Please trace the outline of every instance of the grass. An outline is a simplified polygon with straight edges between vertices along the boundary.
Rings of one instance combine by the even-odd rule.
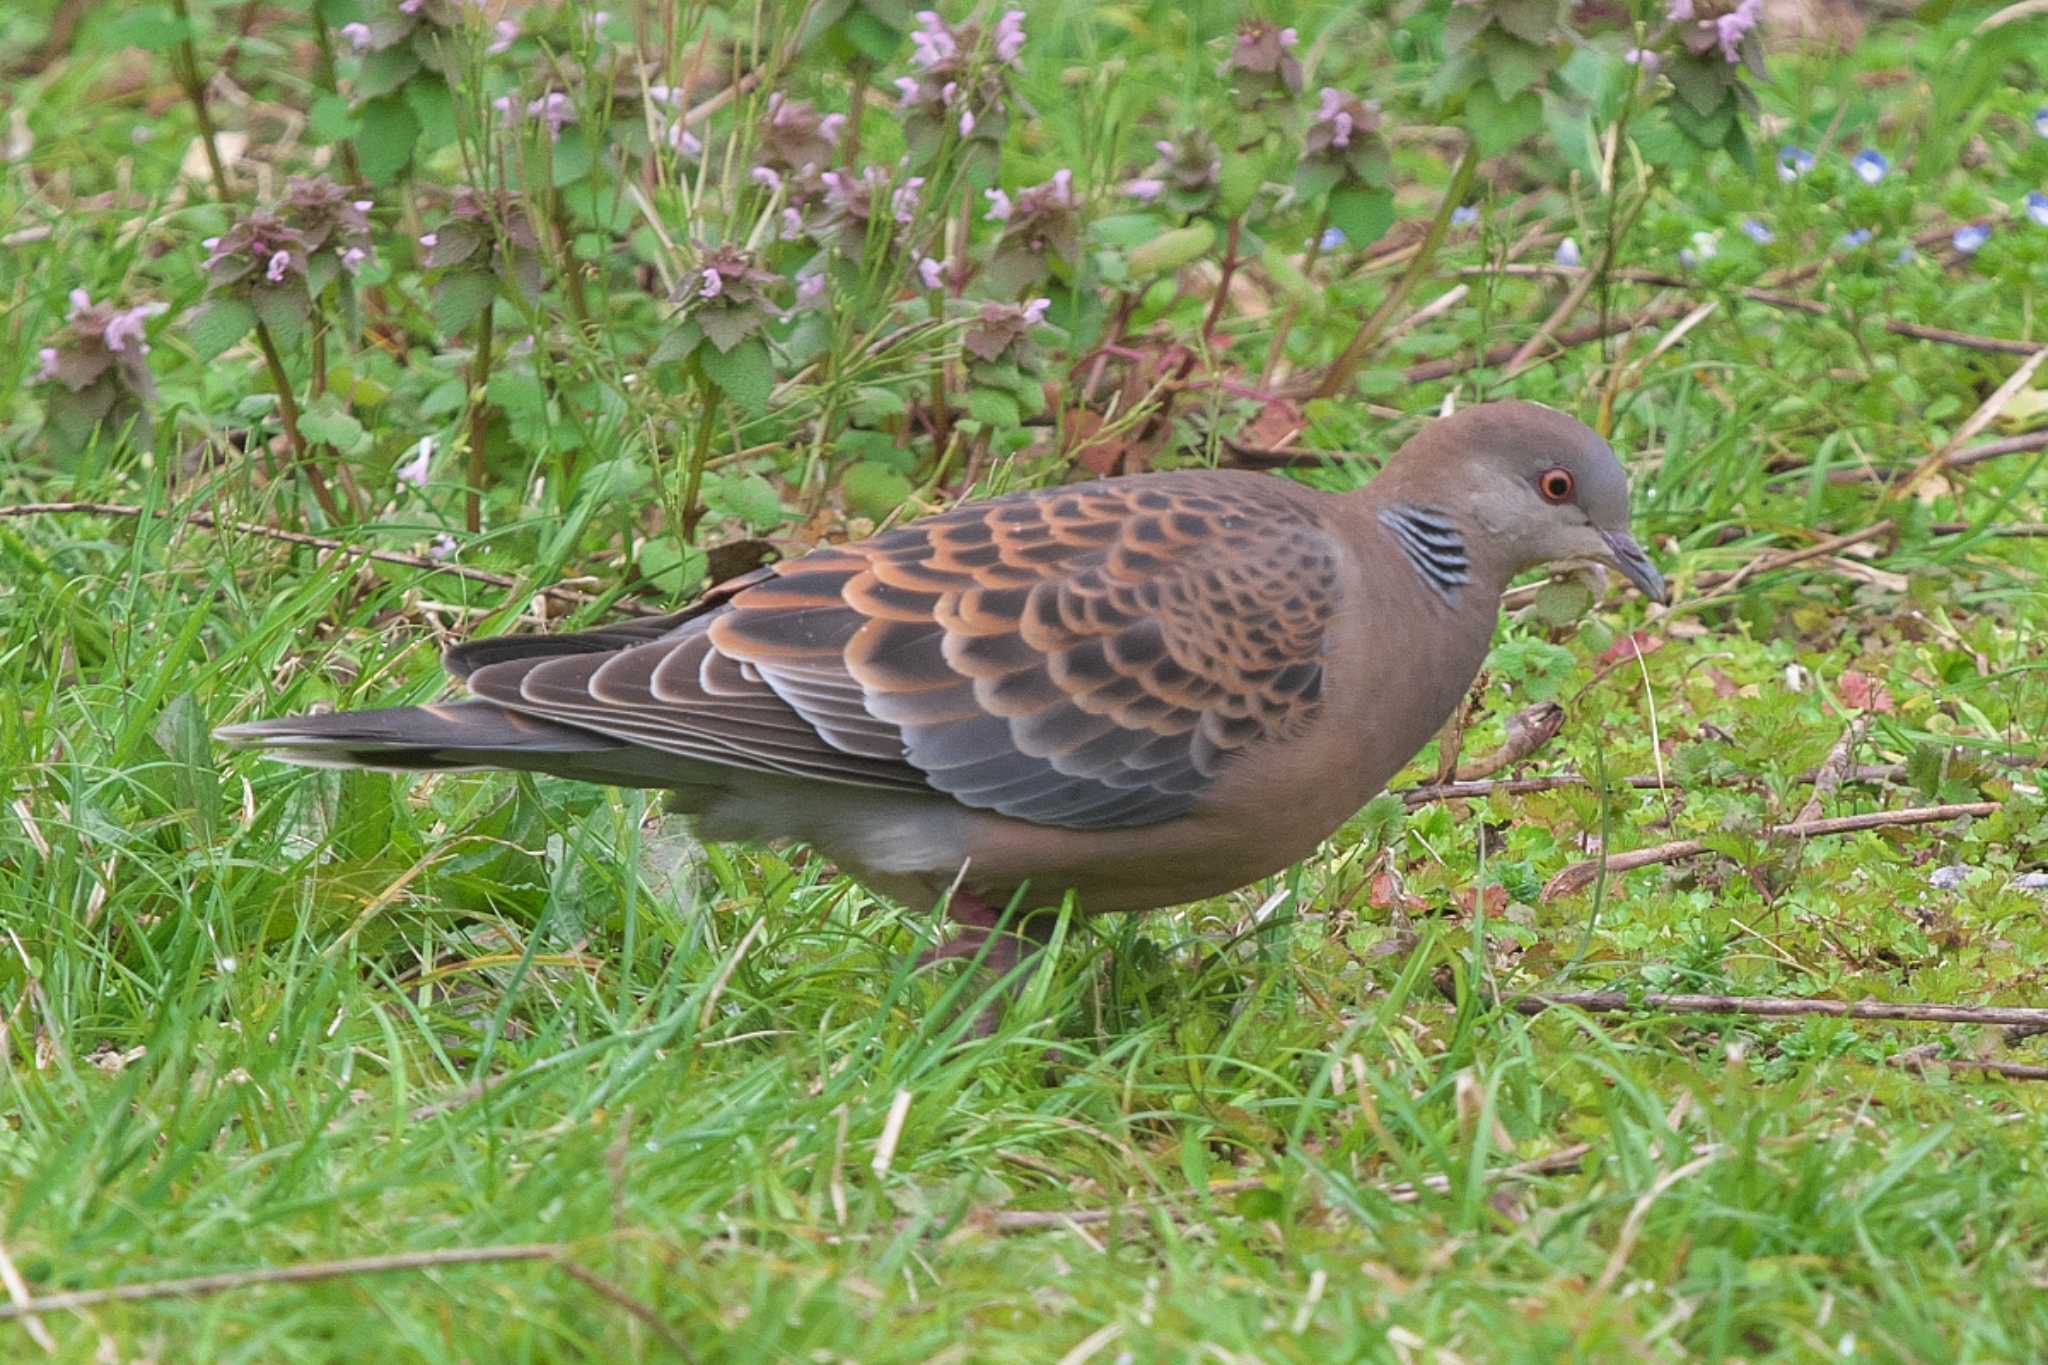
[[[0,477],[7,502],[99,499],[175,514],[0,516],[0,1159],[0,1243],[34,1296],[247,1270],[238,1286],[0,1323],[5,1358],[270,1360],[1741,1360],[2028,1361],[2048,1352],[2048,1088],[1892,1058],[1929,1042],[1964,1060],[2001,1041],[1965,1028],[1504,1009],[1494,996],[1583,988],[2027,1005],[2041,1002],[2048,922],[2015,875],[2042,866],[2048,826],[2032,769],[2048,726],[2042,538],[1997,533],[2044,520],[2037,450],[1981,461],[1895,499],[1881,482],[1945,447],[2021,357],[1897,336],[1881,318],[2035,341],[2048,235],[2013,206],[2048,181],[2048,142],[2028,124],[2047,78],[2038,16],[1972,39],[1984,7],[1879,23],[1847,53],[1779,51],[1761,176],[1709,159],[1607,184],[1554,136],[1489,160],[1479,227],[1455,232],[1409,304],[1471,291],[1377,351],[1346,400],[1303,403],[1300,448],[1381,451],[1441,401],[1518,394],[1601,417],[1636,472],[1637,523],[1680,594],[1668,616],[1560,580],[1512,615],[1474,699],[1463,752],[1493,751],[1518,709],[1556,698],[1568,724],[1517,772],[1583,772],[1592,785],[1411,808],[1382,797],[1300,869],[1217,901],[1142,918],[1072,919],[992,1038],[970,1035],[983,981],[909,965],[933,912],[879,902],[800,851],[700,846],[647,796],[502,775],[387,776],[290,770],[211,752],[213,725],[320,704],[394,704],[440,694],[436,647],[453,635],[533,628],[531,586],[587,572],[598,591],[703,578],[681,466],[703,450],[708,543],[851,533],[968,491],[1069,476],[1081,402],[1065,394],[1022,445],[970,431],[945,450],[904,414],[966,371],[919,332],[870,345],[897,286],[839,277],[826,331],[785,335],[776,408],[707,419],[689,395],[624,384],[660,323],[623,268],[497,310],[499,382],[474,406],[466,327],[436,331],[431,276],[407,256],[457,155],[446,148],[376,193],[386,332],[328,357],[362,441],[330,422],[328,463],[374,494],[359,521],[325,525],[309,493],[250,454],[275,401],[253,344],[206,362],[176,325],[201,299],[198,240],[226,223],[186,161],[192,118],[143,20],[93,14],[61,56],[31,63],[64,7],[37,2],[0,20],[0,65],[26,73],[1,100],[33,137],[0,186]],[[1161,133],[1219,110],[1213,70],[1238,11],[1221,5],[1038,8],[1000,180],[1014,191],[1072,163],[1104,214]],[[1504,375],[1499,367],[1410,383],[1402,367],[1535,336],[1563,286],[1481,267],[1576,235],[1586,258],[1669,273],[1700,231],[1721,234],[1680,299],[1719,305],[1661,353],[1670,324]],[[75,282],[96,297],[161,298],[153,431],[67,444],[36,368]],[[1398,217],[1419,234],[1452,167],[1419,111],[1434,52],[1410,20],[1326,5],[1295,20],[1390,111]],[[1247,265],[1220,346],[1200,339],[1221,247],[1195,272],[1134,291],[1130,346],[1194,339],[1196,377],[1256,378],[1273,336],[1279,277]],[[1996,799],[1997,816],[1794,843],[1771,841],[1856,713],[1870,726],[1857,759],[1904,769],[1829,795],[1824,814]],[[1298,374],[1337,356],[1397,273],[1358,253],[1326,264],[1285,348]],[[285,110],[319,103],[304,16],[281,5],[241,39],[240,87]],[[514,589],[182,522],[189,509],[419,553],[439,534]],[[1211,385],[1165,414],[1158,463],[1215,461],[1265,402]],[[1712,852],[1546,902],[1544,881],[1588,853],[1690,836]],[[548,1257],[266,1283],[263,1268],[536,1243]],[[1890,517],[1895,529],[1859,548],[1725,584],[1722,575]],[[1054,315],[1083,344],[1113,286],[1060,279]],[[1722,291],[1814,264],[1789,284],[1823,312],[1778,310]],[[477,418],[492,445],[480,536],[463,530]],[[1575,322],[1659,303],[1658,287],[1613,280]],[[833,60],[796,61],[792,87],[845,107]],[[727,204],[711,179],[660,208],[694,224]],[[240,6],[198,6],[202,58],[228,41]],[[1869,145],[1893,161],[1883,185],[1856,184],[1842,154]],[[426,434],[442,452],[423,487],[392,481]],[[1780,140],[1821,153],[1807,178],[1769,174]],[[655,276],[675,265],[631,218],[616,227]],[[1993,242],[1960,259],[1943,234],[1994,217]],[[903,134],[871,107],[864,142],[893,159]],[[605,243],[601,211],[578,199],[561,220]],[[749,19],[687,8],[681,19],[744,37]],[[1294,476],[1349,484],[1364,472],[1337,457]],[[1306,237],[1312,212],[1265,221],[1272,242]],[[2038,428],[2022,404],[1973,440]],[[1677,785],[1659,793],[1616,780],[1659,770]],[[272,124],[216,96],[234,128]],[[1402,781],[1433,780],[1434,744]]]

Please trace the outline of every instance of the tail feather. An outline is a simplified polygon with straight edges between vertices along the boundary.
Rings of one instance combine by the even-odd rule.
[[[234,746],[261,750],[269,757],[306,766],[411,771],[502,768],[578,773],[577,755],[594,755],[627,748],[620,740],[513,712],[488,701],[467,701],[411,707],[292,716],[221,727],[214,738]]]

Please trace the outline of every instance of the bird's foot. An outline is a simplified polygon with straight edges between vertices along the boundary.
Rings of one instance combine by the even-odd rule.
[[[914,964],[921,969],[939,961],[977,959],[996,979],[1009,981],[1003,996],[1012,998],[1023,984],[1015,969],[1046,943],[1053,921],[1051,916],[1027,917],[1005,926],[1003,913],[979,898],[957,889],[948,902],[948,916],[960,930],[951,940],[923,951]],[[975,1038],[993,1035],[1009,998],[996,1000],[978,1014],[972,1031]]]

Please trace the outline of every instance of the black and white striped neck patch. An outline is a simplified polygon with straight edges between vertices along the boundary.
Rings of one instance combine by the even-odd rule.
[[[1381,510],[1378,520],[1392,532],[1416,574],[1447,603],[1455,605],[1459,588],[1471,581],[1470,560],[1457,526],[1447,514],[1435,509],[1403,504]]]

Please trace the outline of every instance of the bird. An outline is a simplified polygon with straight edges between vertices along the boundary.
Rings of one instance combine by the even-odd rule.
[[[224,726],[216,738],[297,764],[405,771],[511,769],[663,791],[706,841],[801,841],[873,891],[910,906],[941,906],[956,931],[925,958],[964,957],[1007,972],[1045,935],[1019,924],[1018,906],[1058,908],[1070,893],[1084,915],[1145,911],[1222,895],[1306,859],[1427,745],[1468,693],[1490,649],[1505,588],[1520,573],[1555,560],[1598,561],[1662,604],[1666,582],[1631,532],[1628,477],[1608,442],[1574,417],[1536,403],[1510,400],[1471,406],[1422,426],[1361,489],[1335,493],[1256,471],[1190,469],[1104,478],[966,503],[857,542],[828,545],[723,582],[679,612],[579,632],[478,638],[448,648],[443,661],[470,699],[388,709],[299,715]]]

